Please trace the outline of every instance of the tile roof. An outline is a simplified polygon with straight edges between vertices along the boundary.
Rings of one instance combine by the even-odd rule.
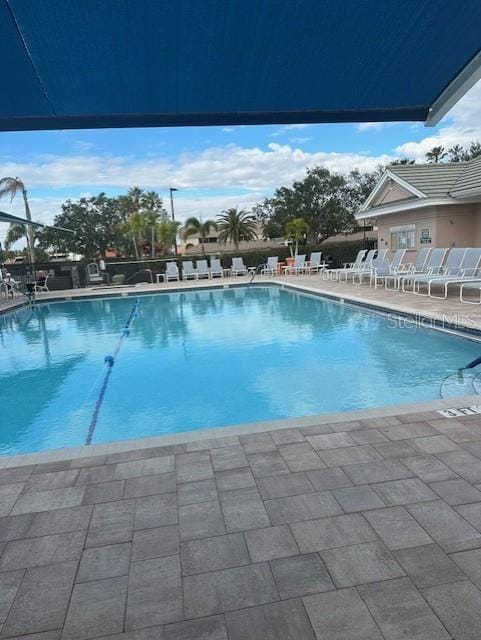
[[[448,197],[456,183],[468,168],[471,163],[461,162],[457,163],[449,163],[409,165],[397,165],[389,166],[388,170],[420,191],[427,197]],[[481,164],[479,164],[479,171],[478,180],[481,179]]]

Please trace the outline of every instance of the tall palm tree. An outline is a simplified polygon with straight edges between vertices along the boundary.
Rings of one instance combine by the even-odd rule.
[[[159,220],[167,218],[167,213],[163,206],[163,201],[156,191],[150,191],[143,193],[140,199],[140,204],[142,209],[142,213],[145,219],[145,227],[150,230],[151,258],[155,259],[155,246],[156,228]]]
[[[25,212],[25,216],[28,221],[32,220],[27,194],[27,191],[25,185],[21,179],[17,177],[5,177],[0,180],[0,199],[3,197],[9,196],[11,202],[19,190],[20,192],[21,190],[24,203]],[[33,227],[27,224],[27,234],[26,232],[28,250],[31,264],[34,264],[35,260],[34,251],[34,238]]]
[[[223,242],[231,241],[235,246],[238,251],[240,240],[249,241],[257,239],[257,228],[255,216],[243,210],[239,210],[236,208],[229,208],[221,213],[217,219],[217,228],[220,232],[218,241]]]
[[[182,234],[184,239],[196,235],[201,241],[202,254],[205,255],[205,244],[206,240],[209,236],[211,229],[217,229],[217,225],[215,221],[211,220],[207,220],[203,223],[202,220],[195,217],[190,217],[185,223]]]

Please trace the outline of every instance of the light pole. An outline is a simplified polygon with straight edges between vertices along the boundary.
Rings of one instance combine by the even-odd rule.
[[[174,209],[173,192],[179,190],[176,188],[171,188],[173,187],[169,188],[170,193],[170,197],[171,215],[172,222],[175,222]],[[176,256],[178,255],[177,248],[177,244],[176,235],[175,233],[174,240],[174,252]]]

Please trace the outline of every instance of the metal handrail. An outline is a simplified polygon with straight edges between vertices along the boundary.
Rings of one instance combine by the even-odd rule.
[[[150,275],[150,282],[152,285],[154,281],[153,278],[153,273],[151,269],[147,268],[144,268],[137,271],[129,277],[126,281],[126,283],[128,283],[137,275],[143,272],[148,272]]]

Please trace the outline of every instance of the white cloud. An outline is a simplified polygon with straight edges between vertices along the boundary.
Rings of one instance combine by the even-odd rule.
[[[397,147],[396,153],[421,161],[425,160],[425,153],[435,146],[443,146],[448,148],[456,144],[465,145],[474,140],[481,140],[481,82],[478,82],[458,103],[447,116],[444,126],[440,127],[435,133],[427,136],[420,141],[409,141]]]
[[[293,138],[289,138],[289,142],[290,142],[294,144],[302,144],[311,140],[313,139],[309,137],[291,137]]]
[[[231,133],[235,131],[235,128],[233,127],[223,127],[221,130],[222,132],[227,133]]]
[[[369,131],[380,131],[390,127],[400,124],[396,122],[364,122],[358,124],[357,127],[358,131],[362,132]]]
[[[256,147],[244,147],[232,144],[216,147],[210,147],[202,151],[181,154],[175,162],[159,157],[138,160],[128,156],[95,155],[50,156],[41,158],[38,162],[21,163],[10,161],[0,162],[0,175],[20,176],[30,190],[37,187],[102,189],[109,188],[125,189],[135,185],[147,188],[165,189],[174,184],[177,188],[246,189],[271,189],[300,178],[308,167],[322,165],[332,171],[346,173],[357,167],[362,171],[373,170],[378,164],[389,162],[393,157],[386,154],[374,156],[353,153],[311,152],[272,142],[266,150]]]
[[[269,135],[272,137],[277,137],[283,135],[288,132],[296,130],[301,130],[313,126],[312,124],[306,123],[295,123],[293,124],[283,125],[274,131]]]

